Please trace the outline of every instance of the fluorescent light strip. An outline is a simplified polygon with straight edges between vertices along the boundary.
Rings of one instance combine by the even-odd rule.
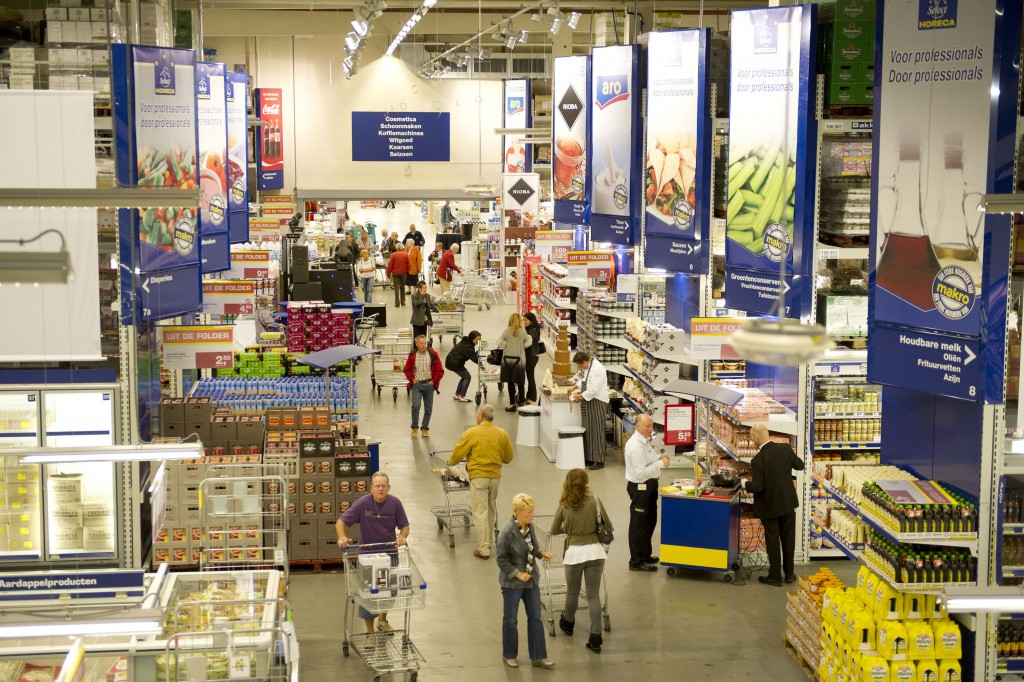
[[[200,189],[195,189],[133,188],[95,189],[31,188],[0,188],[0,207],[107,208],[137,208],[142,209],[154,207],[183,208],[191,208],[198,207],[200,202]]]
[[[416,25],[429,11],[437,2],[437,0],[423,0],[421,7],[416,10],[407,21],[386,50],[385,56],[391,57],[399,46]]]
[[[148,444],[79,447],[20,448],[0,449],[0,456],[19,456],[20,463],[48,463],[117,462],[178,460],[197,459],[203,455],[203,445],[197,441],[188,443]]]
[[[49,623],[28,625],[18,625],[0,626],[0,639],[10,639],[44,637],[82,636],[133,635],[141,636],[156,635],[163,630],[158,620],[127,620],[125,621],[93,621]]]

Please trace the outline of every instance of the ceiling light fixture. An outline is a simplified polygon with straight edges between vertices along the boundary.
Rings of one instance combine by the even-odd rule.
[[[199,459],[203,454],[203,447],[200,441],[188,442],[121,445],[74,447],[11,448],[3,449],[3,455],[17,455],[21,463],[70,464],[86,462],[125,462],[148,461],[183,460]]]
[[[402,42],[409,33],[437,2],[437,0],[423,0],[422,4],[410,17],[390,44],[385,53],[385,56],[392,56]]]
[[[60,240],[60,249],[55,252],[26,251],[21,249],[0,252],[0,283],[14,283],[17,287],[20,283],[45,284],[66,284],[73,279],[73,271],[63,234],[55,229],[47,229],[30,238],[0,239],[0,244],[15,244],[20,247],[37,241],[50,234],[56,235]]]
[[[200,189],[173,189],[130,187],[120,187],[105,189],[24,188],[0,188],[0,207],[102,208],[139,208],[144,209],[158,206],[172,208],[196,208],[200,202]]]

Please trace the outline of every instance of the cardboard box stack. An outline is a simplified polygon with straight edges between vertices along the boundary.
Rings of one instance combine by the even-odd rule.
[[[835,0],[835,2],[819,5],[819,63],[825,76],[825,106],[859,106],[872,105],[874,100],[875,23],[876,0]]]
[[[819,641],[822,624],[822,608],[823,598],[826,589],[843,588],[843,584],[830,569],[824,568],[808,578],[800,577],[798,590],[787,593],[787,623],[785,637],[785,643],[796,652],[808,668],[814,669],[818,668],[820,656]]]
[[[40,515],[40,467],[36,465],[21,465],[16,457],[0,457],[0,551],[41,552]]]
[[[292,352],[313,352],[340,345],[351,344],[353,339],[352,314],[347,311],[334,311],[330,304],[321,302],[295,301],[289,303],[288,309],[287,338],[287,351]]]
[[[858,571],[856,588],[851,589],[836,585],[825,587],[823,582],[816,585],[822,596],[818,673],[820,680],[960,680],[962,643],[959,626],[947,617],[936,600],[936,595],[897,591],[865,566]]]

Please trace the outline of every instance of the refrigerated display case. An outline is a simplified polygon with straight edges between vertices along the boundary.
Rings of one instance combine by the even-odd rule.
[[[118,522],[120,468],[111,463],[20,464],[16,455],[3,456],[3,449],[17,447],[53,447],[110,445],[118,442],[116,430],[117,388],[112,385],[70,385],[65,388],[21,387],[0,391],[0,539],[0,566],[38,561],[115,564],[120,556]]]

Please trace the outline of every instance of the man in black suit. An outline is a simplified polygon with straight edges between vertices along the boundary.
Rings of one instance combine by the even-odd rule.
[[[759,583],[780,587],[784,578],[786,583],[795,582],[794,561],[796,526],[795,509],[800,505],[792,479],[792,470],[804,470],[804,463],[787,444],[770,441],[767,428],[761,423],[751,427],[750,438],[759,449],[751,462],[752,478],[744,483],[744,489],[754,494],[753,515],[762,521],[769,564],[768,576],[758,576]]]

